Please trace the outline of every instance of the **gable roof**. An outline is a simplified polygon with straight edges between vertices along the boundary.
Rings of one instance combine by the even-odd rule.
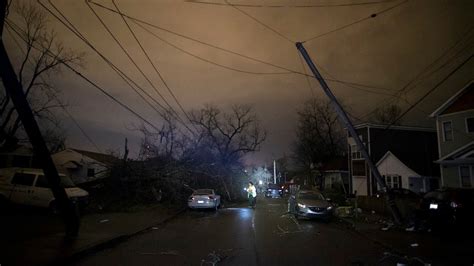
[[[401,162],[412,171],[417,173],[421,176],[440,176],[440,171],[439,166],[434,163],[428,156],[420,156],[420,153],[408,152],[399,152],[395,153],[391,151],[387,151],[378,161],[376,165],[378,166],[384,159],[391,155],[393,156]]]
[[[390,151],[387,151],[376,164],[376,165],[378,168],[380,164],[388,158],[391,157],[395,158],[394,159],[402,164],[412,172],[418,175],[419,175],[418,172],[417,172],[411,168],[401,160],[394,154]]]
[[[114,163],[119,160],[119,159],[111,155],[99,153],[88,151],[77,149],[69,149],[74,151],[90,158],[105,164],[110,165]]]
[[[430,117],[435,117],[439,115],[445,111],[447,109],[457,100],[467,92],[471,89],[473,89],[474,81],[474,80],[469,81],[464,87],[451,97],[439,107],[431,114],[430,113]]]
[[[354,125],[355,130],[356,129],[367,128],[372,128],[385,129],[388,127],[390,128],[387,130],[401,130],[418,131],[422,131],[435,132],[436,130],[435,128],[431,127],[408,126],[400,125],[379,124],[372,123],[363,123]]]

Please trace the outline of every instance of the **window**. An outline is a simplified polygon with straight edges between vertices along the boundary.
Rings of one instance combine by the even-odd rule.
[[[469,117],[471,118],[466,118],[466,131],[469,133],[474,133],[474,117]]]
[[[364,160],[355,160],[357,161],[352,161],[353,171],[353,176],[366,176],[366,165]]]
[[[352,159],[360,159],[362,158],[361,153],[358,148],[357,145],[351,145],[351,155]]]
[[[12,184],[23,185],[28,186],[32,186],[35,178],[35,175],[33,174],[21,173],[15,173],[14,177],[12,179]]]
[[[401,180],[401,176],[397,175],[384,175],[385,180],[386,184],[389,189],[400,188],[402,187]]]
[[[88,168],[87,171],[87,177],[94,177],[95,175],[95,169],[93,168]]]
[[[461,187],[470,187],[472,186],[471,181],[471,170],[469,166],[460,166],[460,170],[459,171],[460,177]]]
[[[452,141],[453,139],[453,135],[452,122],[450,121],[446,122],[443,122],[443,133],[444,141]]]
[[[50,188],[49,184],[45,176],[44,175],[39,175],[35,185],[37,187],[47,188]]]

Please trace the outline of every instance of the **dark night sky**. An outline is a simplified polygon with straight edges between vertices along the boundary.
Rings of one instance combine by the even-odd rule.
[[[302,66],[293,42],[305,40],[362,19],[392,6],[400,5],[377,16],[305,43],[306,48],[317,64],[323,68],[323,76],[377,87],[369,92],[334,82],[328,83],[334,92],[348,107],[355,116],[363,116],[381,104],[395,100],[387,95],[396,92],[459,40],[460,44],[441,59],[436,66],[449,62],[444,68],[422,79],[406,96],[408,102],[414,102],[473,52],[473,27],[474,1],[437,0],[385,1],[376,4],[329,7],[291,7],[291,5],[312,5],[362,3],[366,0],[308,1],[299,0],[271,1],[230,1],[234,4],[283,5],[287,7],[238,7],[293,41],[288,41],[221,0],[211,0],[222,5],[192,3],[179,0],[145,1],[117,0],[117,4],[124,13],[178,33],[258,59],[301,72]],[[295,130],[296,110],[312,94],[305,78],[298,74],[260,75],[235,72],[198,60],[160,41],[132,23],[133,29],[170,87],[187,110],[198,108],[206,103],[213,103],[223,108],[233,103],[253,104],[269,135],[261,151],[253,155],[251,162],[260,162],[289,153]],[[63,97],[70,105],[70,111],[102,150],[123,148],[123,137],[130,138],[132,153],[137,154],[140,134],[129,129],[139,123],[136,119],[69,71],[65,71],[54,80],[63,91]],[[82,72],[156,124],[160,124],[160,118],[122,82],[91,49],[51,17],[50,23],[66,46],[87,53],[85,67]],[[83,1],[52,1],[96,47],[152,94],[157,95],[136,70]],[[282,72],[276,68],[255,62],[149,27],[155,34],[188,52],[223,65],[254,72]],[[471,61],[458,71],[404,118],[404,124],[432,126],[434,122],[426,116],[473,77],[474,65]],[[172,99],[150,66],[119,16],[93,5],[94,9],[103,19],[172,104]],[[65,116],[64,124],[68,129],[68,144],[72,147],[95,150]],[[313,81],[312,86],[316,97],[323,97],[319,85]],[[113,8],[112,1],[97,0],[104,5]],[[402,99],[401,106],[405,110],[409,105]],[[450,58],[459,51],[456,58]]]

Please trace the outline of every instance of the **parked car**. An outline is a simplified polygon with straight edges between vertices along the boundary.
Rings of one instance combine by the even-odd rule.
[[[318,191],[306,190],[301,190],[295,195],[290,196],[289,203],[289,212],[294,214],[298,219],[299,217],[316,218],[321,219],[325,221],[329,221],[333,216],[334,208],[333,204]]]
[[[188,207],[192,209],[201,209],[212,208],[216,210],[218,209],[218,208],[221,204],[221,197],[218,195],[216,195],[213,189],[198,189],[197,191],[196,189],[188,199]]]
[[[283,196],[283,192],[282,188],[279,185],[275,184],[270,184],[272,183],[268,184],[267,188],[265,191],[265,197],[270,198],[279,198]]]
[[[427,223],[430,228],[437,230],[448,230],[471,227],[474,221],[474,189],[460,188],[445,188],[429,192],[423,197],[420,208],[422,217]]]
[[[289,194],[290,192],[290,186],[292,185],[296,185],[292,183],[284,183],[281,187],[283,191],[283,194]]]
[[[0,170],[0,201],[46,208],[49,208],[56,212],[57,205],[53,194],[46,177],[42,169],[22,168],[5,168]],[[64,188],[68,197],[77,204],[82,207],[88,204],[88,200],[89,192],[75,186],[71,179],[60,173],[60,178],[61,184]]]

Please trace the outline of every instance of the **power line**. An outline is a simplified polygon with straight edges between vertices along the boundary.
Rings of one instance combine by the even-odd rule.
[[[290,69],[286,67],[281,66],[242,54],[213,44],[190,37],[156,25],[138,18],[128,15],[124,13],[120,13],[115,10],[93,1],[89,2],[108,11],[113,13],[120,14],[137,23],[141,23],[150,27],[158,29],[171,34],[206,46],[229,53],[246,59],[252,61],[267,65],[283,70],[287,71],[287,74],[294,74],[305,75],[304,73]],[[326,79],[328,81],[339,83],[345,83],[350,84],[356,86],[374,89],[379,90],[386,90],[391,91],[391,89],[384,88],[363,84],[338,80]],[[314,78],[313,75],[309,77]]]
[[[60,62],[78,76],[86,81],[95,88],[112,100],[131,113],[142,121],[146,124],[150,126],[159,132],[161,130],[150,122],[124,103],[119,100],[109,93],[107,91],[78,71],[68,63],[60,59]],[[24,42],[29,42],[23,38],[23,36],[11,25],[15,25],[9,19],[5,19],[6,25],[12,29]],[[48,56],[55,58],[59,58],[59,55],[54,53],[48,49],[46,51]],[[31,46],[40,52],[42,50],[35,46]]]
[[[78,128],[83,135],[95,148],[99,153],[102,153],[101,149],[98,146],[82,127],[67,109],[64,105],[62,105],[60,100],[59,99],[56,94],[53,93],[52,95],[56,101],[68,116]],[[26,56],[27,56],[25,51],[21,48],[21,46],[19,42],[16,38],[12,31],[8,26],[6,29],[10,36],[22,53]],[[43,83],[46,83],[44,79],[40,77],[42,79]]]
[[[456,72],[463,66],[471,60],[474,56],[471,52],[471,55],[460,64],[454,69],[444,78],[436,84],[433,88],[428,91],[414,103],[404,112],[398,117],[389,125],[385,128],[386,130],[396,123],[402,118],[409,112],[417,105],[421,102],[433,92],[450,77]]]
[[[293,41],[286,36],[276,30],[270,26],[262,22],[241,9],[234,6],[227,1],[229,0],[223,0],[228,4],[230,5],[234,8],[253,20],[262,25],[266,28],[274,33],[292,44],[293,44]],[[308,76],[305,68],[300,56],[299,55],[300,60],[303,65],[303,69],[307,78],[308,83],[312,93],[312,89],[308,79]],[[344,84],[345,85],[349,87],[361,90],[372,93],[372,91],[367,90],[356,87],[350,85]],[[326,70],[319,66],[317,67],[319,67],[325,71],[330,77],[334,79],[334,76],[332,75]]]
[[[131,89],[155,111],[165,120],[165,115],[163,114],[152,104],[139,92],[138,92],[137,88],[156,103],[159,106],[167,112],[169,112],[163,106],[139,85],[132,79],[128,76],[118,67],[93,46],[91,42],[86,39],[82,34],[62,13],[53,3],[49,0],[48,1],[63,18],[67,22],[65,22],[47,7],[39,0],[38,3],[44,8],[61,23],[68,29],[73,33],[94,51],[103,60],[107,63]],[[182,121],[178,120],[178,122],[181,122],[185,127],[189,129]],[[189,132],[193,133],[192,131]]]
[[[65,22],[60,18],[53,12],[38,0],[38,3],[44,8],[61,23],[68,29],[72,32],[88,46],[105,62],[114,70],[129,87],[138,95],[154,110],[162,117],[164,117],[164,115],[140,93],[137,90],[131,83],[132,83],[143,92],[147,94],[139,85],[130,78],[106,57],[92,45],[92,43],[87,40],[82,34],[56,7],[50,0],[48,0],[52,6],[63,18],[66,22]],[[153,99],[150,95],[146,95],[149,97]],[[68,23],[69,25],[65,24]]]
[[[177,104],[189,122],[194,126],[196,131],[197,131],[197,129],[192,122],[189,116],[173,92],[160,72],[151,59],[139,40],[130,26],[126,20],[124,16],[120,15],[130,32],[133,36],[137,43],[157,74],[167,89],[169,93],[170,93]],[[115,0],[111,0],[119,13],[121,11],[115,2]]]
[[[158,35],[134,20],[131,21],[135,24],[140,27],[154,37],[174,48],[188,55],[197,59],[216,66],[224,68],[229,70],[247,74],[265,75],[286,74],[291,74],[295,73],[304,76],[306,79],[311,78],[315,78],[307,73],[297,72],[257,72],[247,71],[226,66],[209,60],[205,58],[201,57],[181,48],[159,36]],[[355,87],[356,86],[371,88],[379,90],[385,90],[390,91],[390,89],[382,88],[375,87],[362,84],[344,81],[339,80],[335,79],[327,78],[326,81],[344,84],[356,89],[371,93],[387,95],[386,93],[382,93],[377,91],[372,91]]]
[[[226,3],[235,9],[251,19],[255,21],[266,28],[282,38],[292,44],[295,42],[283,34],[269,26],[258,19],[252,16],[238,7],[228,2],[228,0],[224,0],[225,2]]]
[[[372,14],[364,18],[355,21],[350,23],[334,29],[317,35],[302,41],[302,43],[305,43],[313,40],[333,33],[347,28],[357,24],[376,17],[377,16],[384,13],[396,8],[408,2],[410,0],[406,0],[404,1],[399,3],[395,5]]]
[[[293,44],[294,42],[289,38],[272,27],[264,23],[258,19],[239,8],[235,6],[228,2],[228,0],[224,0],[226,3],[234,8],[251,19],[255,21],[266,28],[285,40]],[[347,84],[343,84],[351,88],[353,88],[357,89],[371,93],[373,93],[373,91],[367,90],[352,86],[353,85]],[[308,79],[308,75],[305,68],[303,63],[303,69],[307,78],[309,85],[311,89],[311,86]],[[318,67],[322,69],[333,79],[335,79],[333,75],[332,75],[326,70],[319,66]],[[385,11],[379,13],[381,13],[389,10],[391,9],[386,9]],[[301,58],[300,56],[300,60],[301,62]]]
[[[193,134],[195,133],[184,123],[179,115],[159,91],[158,89],[149,78],[138,65],[131,55],[128,52],[106,24],[93,8],[90,5],[86,0],[86,3],[89,8],[100,22],[116,43],[126,55],[136,68],[155,91],[170,109],[178,121],[179,121]],[[166,110],[167,109],[157,102],[159,101],[154,100],[155,104],[156,103],[166,111]]]
[[[473,36],[469,37],[469,36],[472,31],[474,27],[471,26],[465,33],[463,33],[461,38],[456,41],[453,45],[449,47],[439,56],[427,66],[412,79],[405,85],[395,93],[393,97],[385,99],[381,105],[387,105],[391,98],[395,97],[395,100],[399,100],[402,99],[401,95],[405,90],[405,94],[414,89],[420,83],[420,79],[424,76],[424,80],[431,75],[445,67],[449,63],[456,58],[465,50],[471,47],[464,47],[455,54],[446,60],[446,62],[437,68],[428,73],[428,70],[433,67],[444,57],[448,54],[460,44],[464,39],[468,40]],[[376,110],[374,110],[362,116],[362,118],[365,118],[372,114]],[[410,104],[410,102],[405,98],[406,103]],[[417,84],[415,82],[418,80]]]
[[[385,3],[395,1],[397,0],[382,0],[380,1],[370,1],[355,3],[330,4],[322,4],[300,5],[267,5],[245,4],[235,4],[233,5],[241,7],[264,8],[300,8],[323,7],[341,7],[356,6],[371,5]],[[225,3],[211,2],[195,0],[188,0],[184,1],[187,2],[197,4],[217,5],[220,6],[227,6],[227,4]]]
[[[164,43],[188,55],[197,59],[216,66],[233,71],[247,74],[258,75],[281,75],[292,74],[289,72],[258,72],[248,71],[240,69],[227,66],[210,60],[192,53],[164,39],[137,22],[132,20],[133,23]]]

